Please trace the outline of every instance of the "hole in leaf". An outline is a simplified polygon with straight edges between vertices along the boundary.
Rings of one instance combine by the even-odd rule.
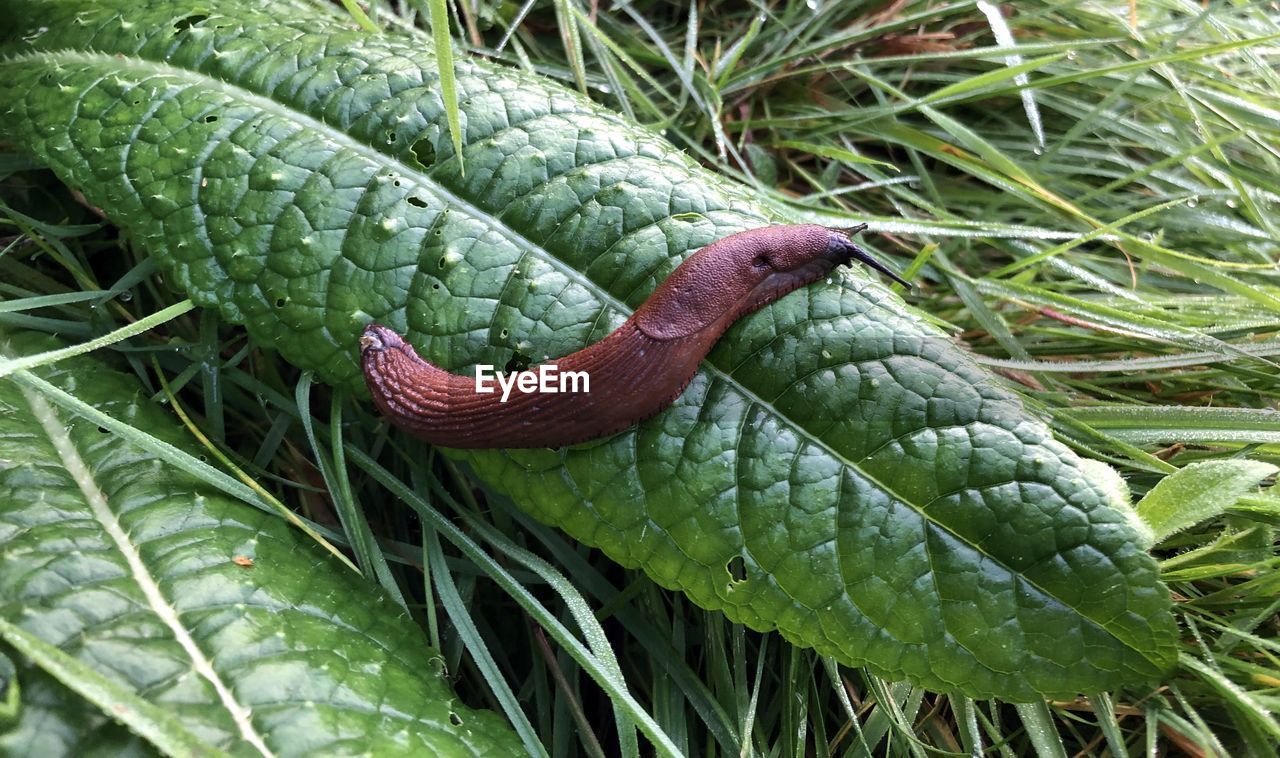
[[[439,290],[441,285],[437,282],[432,284],[432,290],[436,290],[437,291]]]
[[[726,570],[734,582],[742,582],[747,579],[745,561],[742,556],[735,556],[725,564]]]
[[[420,198],[412,195],[407,198],[407,202],[411,205],[418,208],[427,208],[428,206],[427,202]]]
[[[386,140],[388,144],[394,143],[397,139],[397,135],[394,131],[389,131],[386,135]]]
[[[514,373],[528,369],[531,364],[531,357],[517,351],[513,356],[507,363],[504,368],[505,373]]]
[[[426,138],[420,138],[412,144],[411,150],[417,161],[423,168],[427,168],[434,164],[435,160],[435,149],[430,139]]]
[[[450,722],[455,726],[461,726],[463,722],[460,716],[455,712],[449,712],[449,718]]]
[[[201,23],[210,17],[206,14],[202,14],[196,13],[180,18],[174,24],[174,29],[180,32],[188,29]]]
[[[277,297],[275,300],[275,308],[283,308],[287,304],[288,300],[286,297]]]
[[[203,119],[205,123],[216,123],[220,118],[216,115],[211,114],[207,115]]]

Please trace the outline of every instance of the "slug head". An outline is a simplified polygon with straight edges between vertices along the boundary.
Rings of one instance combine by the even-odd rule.
[[[725,237],[703,248],[679,266],[638,310],[633,318],[637,327],[648,336],[660,340],[678,339],[698,333],[717,336],[735,320],[797,289],[825,278],[838,266],[859,260],[901,281],[898,277],[850,240],[849,235],[865,229],[865,225],[846,230],[831,229],[818,225],[806,224],[763,227]]]
[[[848,264],[853,261],[857,261],[888,277],[898,284],[910,289],[912,284],[903,278],[883,263],[873,257],[870,253],[852,241],[852,237],[867,228],[867,224],[861,224],[855,227],[847,228],[825,228],[829,235],[827,242],[828,254],[842,258],[840,264]]]
[[[861,247],[852,241],[852,237],[867,228],[866,223],[848,228],[835,228],[811,225],[776,226],[752,231],[756,244],[748,264],[759,273],[759,283],[774,286],[797,282],[796,286],[804,286],[824,276],[836,267],[857,261],[883,274],[907,287],[911,285]]]
[[[788,243],[764,246],[750,263],[760,274],[749,295],[744,298],[735,319],[781,297],[789,292],[827,277],[836,267],[858,261],[908,287],[908,283],[862,248],[852,241],[851,236],[866,229],[866,223],[847,229],[838,229],[812,225],[772,228],[783,231]]]

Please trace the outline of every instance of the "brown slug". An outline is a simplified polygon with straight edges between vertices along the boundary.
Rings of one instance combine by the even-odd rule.
[[[412,346],[392,330],[377,324],[367,325],[361,339],[363,374],[376,406],[394,423],[430,443],[453,448],[511,448],[558,447],[613,435],[664,410],[681,394],[718,338],[736,320],[789,293],[827,276],[836,267],[856,259],[905,285],[910,286],[849,238],[867,227],[863,224],[845,231],[816,225],[777,225],[737,233],[711,243],[684,261],[620,327],[598,342],[576,352],[525,371],[497,378],[452,374],[420,358]]]

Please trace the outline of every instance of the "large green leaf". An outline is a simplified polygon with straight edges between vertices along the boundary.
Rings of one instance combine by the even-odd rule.
[[[0,380],[0,633],[35,662],[19,673],[23,701],[16,725],[0,724],[0,753],[34,755],[112,753],[133,738],[111,723],[118,719],[168,751],[296,755],[343,752],[440,755],[513,755],[521,748],[513,733],[495,714],[470,711],[451,696],[441,675],[439,655],[428,646],[421,631],[399,607],[277,517],[234,501],[147,453],[102,433],[95,424],[61,413],[31,388],[11,379]],[[180,447],[184,436],[165,411],[144,399],[135,380],[80,357],[45,378],[104,412]],[[25,336],[0,351],[30,352],[49,345]]]
[[[744,189],[700,168],[666,141],[552,82],[480,61],[458,61],[466,177],[451,146],[431,44],[423,37],[370,36],[301,6],[266,12],[249,3],[18,2],[9,18],[40,18],[15,30],[0,77],[0,131],[38,156],[153,253],[180,287],[292,361],[340,385],[358,388],[356,337],[373,318],[405,332],[427,358],[452,369],[563,355],[599,338],[621,322],[686,255],[720,236],[785,218]],[[713,610],[884,675],[978,696],[1030,699],[1148,680],[1174,664],[1174,626],[1156,568],[1100,484],[1013,395],[886,289],[859,272],[842,272],[829,282],[790,295],[731,328],[674,408],[602,443],[555,451],[485,451],[465,455],[477,474],[530,512]]]

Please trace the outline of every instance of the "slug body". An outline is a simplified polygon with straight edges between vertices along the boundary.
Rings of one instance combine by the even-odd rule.
[[[430,443],[455,448],[506,448],[559,447],[615,434],[664,410],[681,394],[714,344],[733,322],[798,288],[826,277],[835,267],[858,259],[902,282],[848,238],[865,226],[847,232],[814,225],[783,225],[756,229],[728,236],[706,246],[682,263],[620,327],[594,345],[521,373],[533,377],[505,376],[509,392],[492,380],[489,392],[477,392],[477,377],[453,374],[422,359],[402,337],[386,327],[370,323],[361,339],[363,373],[376,406],[394,423]],[[537,382],[551,367],[558,376],[584,371],[589,380],[565,391],[521,391]]]

